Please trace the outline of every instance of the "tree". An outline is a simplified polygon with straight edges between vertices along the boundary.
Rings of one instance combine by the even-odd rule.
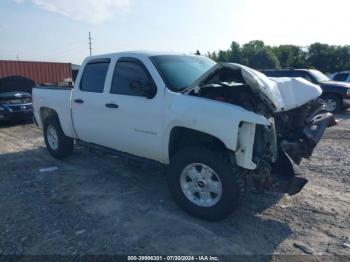
[[[274,52],[279,60],[281,68],[290,68],[294,61],[294,52],[293,47],[295,46],[287,45],[281,45],[281,46],[273,48]]]
[[[237,63],[241,63],[242,55],[241,47],[240,46],[238,43],[233,41],[231,44],[230,49],[228,52],[229,62]]]
[[[228,52],[229,51],[225,51],[221,50],[218,53],[218,60],[221,62],[229,62],[230,58],[230,56]]]
[[[350,46],[337,46],[334,51],[334,55],[333,59],[332,68],[330,68],[330,72],[342,71],[350,68]]]
[[[207,54],[207,58],[208,57],[213,60],[218,62],[219,60],[218,61],[218,56],[216,52],[211,52],[213,53],[208,52]]]
[[[273,47],[273,50],[277,57],[280,63],[281,68],[304,68],[308,67],[306,63],[306,53],[301,47],[293,45],[281,45],[277,47]]]
[[[272,69],[279,68],[280,66],[279,61],[277,57],[270,47],[264,47],[260,49],[253,55],[253,56],[250,62],[250,66],[257,69]]]
[[[327,44],[315,43],[311,45],[310,46],[308,50],[308,56],[307,60],[311,66],[312,66],[324,72],[329,72],[333,71],[334,65],[331,64],[334,63],[335,54],[335,50],[334,46],[330,46]]]
[[[315,43],[307,47],[302,47],[294,45],[283,45],[272,47],[265,45],[263,41],[257,40],[253,40],[241,46],[236,42],[232,42],[229,49],[216,52],[208,53],[209,57],[216,61],[238,63],[259,69],[272,68],[315,68],[326,73],[331,73],[350,69],[350,46],[336,46],[319,43]]]
[[[265,46],[263,41],[257,40],[253,40],[243,45],[242,52],[242,58],[246,61],[248,66],[252,66],[251,62],[252,62],[253,57],[257,54],[257,52]]]

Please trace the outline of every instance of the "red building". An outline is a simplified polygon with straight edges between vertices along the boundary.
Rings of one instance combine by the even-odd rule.
[[[4,60],[0,60],[0,78],[11,76],[21,76],[26,77],[33,80],[37,85],[46,84],[56,84],[65,80],[72,81],[72,63],[41,62],[33,61],[18,61]]]

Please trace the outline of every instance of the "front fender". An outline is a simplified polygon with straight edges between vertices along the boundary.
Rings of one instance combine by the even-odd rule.
[[[218,101],[187,95],[179,94],[175,94],[172,103],[170,103],[169,112],[170,119],[168,119],[164,137],[164,145],[168,146],[171,130],[175,127],[184,127],[205,133],[214,136],[224,143],[227,149],[236,152],[238,148],[242,149],[243,144],[251,145],[251,152],[254,142],[255,124],[266,125],[271,125],[265,117],[246,110],[238,106]],[[237,159],[237,164],[243,167],[251,169],[255,169],[254,165],[250,164],[246,154],[241,153]],[[249,137],[245,132],[248,129],[250,133]],[[168,148],[164,148],[164,152],[168,152]],[[169,162],[169,155],[166,161]]]

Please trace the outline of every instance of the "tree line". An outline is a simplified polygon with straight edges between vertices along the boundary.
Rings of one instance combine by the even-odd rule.
[[[257,69],[270,69],[293,68],[314,68],[326,73],[332,73],[346,70],[350,70],[350,45],[341,46],[318,43],[314,43],[307,47],[303,47],[294,45],[285,45],[273,46],[265,45],[263,41],[257,40],[253,40],[241,46],[238,42],[232,42],[229,50],[220,50],[216,52],[210,52],[206,55],[216,61],[238,63]]]

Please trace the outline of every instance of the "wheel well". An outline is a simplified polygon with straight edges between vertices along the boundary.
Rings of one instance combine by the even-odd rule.
[[[42,123],[44,123],[46,118],[52,116],[56,116],[58,119],[58,115],[56,111],[50,108],[45,107],[41,107],[43,108],[40,108],[40,115]]]
[[[219,139],[213,136],[206,133],[191,129],[182,127],[174,127],[170,133],[169,146],[169,159],[181,148],[191,146],[202,145],[204,144],[215,148],[221,150],[227,149],[223,142]]]
[[[335,93],[331,93],[327,92],[328,93],[323,93],[321,97],[326,97],[333,96],[339,98],[342,102],[342,96],[339,94]]]

